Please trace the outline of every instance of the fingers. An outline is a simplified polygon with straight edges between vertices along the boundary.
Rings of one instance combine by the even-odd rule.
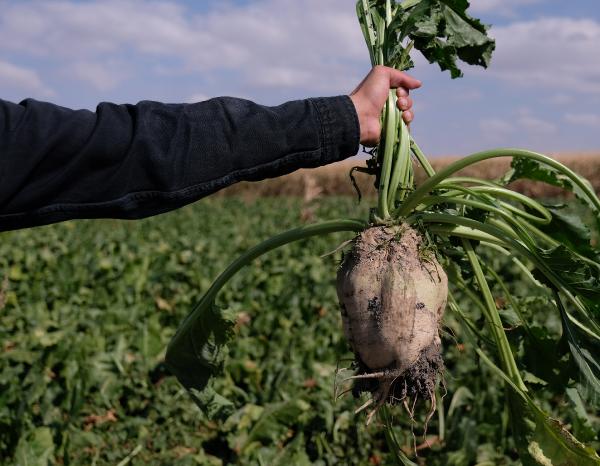
[[[402,119],[408,124],[413,120],[414,114],[412,110],[413,102],[411,97],[409,96],[410,90],[419,88],[422,84],[420,81],[403,72],[387,67],[376,67],[381,68],[376,71],[385,75],[389,81],[390,88],[396,88],[396,94],[398,98],[397,103],[398,108],[402,111]]]
[[[399,109],[403,111],[408,110],[410,110],[413,104],[413,101],[411,97],[407,96],[400,96],[397,101],[397,105]]]
[[[402,87],[408,90],[415,89],[421,87],[422,83],[418,80],[407,74],[403,72],[390,67],[378,66],[381,71],[377,71],[381,73],[386,73],[390,84],[390,88],[398,88]]]
[[[409,91],[406,89],[402,87],[398,87],[396,90],[396,93],[398,97],[406,97],[409,95]]]
[[[403,119],[407,124],[411,122],[414,118],[414,114],[412,110],[413,101],[408,95],[408,91],[402,88],[398,88],[397,93],[399,96],[397,103],[398,108],[402,111],[402,115]]]

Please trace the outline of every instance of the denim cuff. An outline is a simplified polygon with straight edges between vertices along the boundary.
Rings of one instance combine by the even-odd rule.
[[[339,161],[357,154],[359,147],[360,131],[357,113],[353,103],[349,96],[343,95],[341,96],[309,99],[314,105],[317,110],[319,116],[321,127],[322,155],[321,162],[323,165]]]

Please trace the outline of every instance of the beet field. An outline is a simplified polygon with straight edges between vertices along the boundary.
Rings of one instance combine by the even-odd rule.
[[[353,356],[344,337],[335,286],[336,272],[353,233],[336,233],[291,244],[259,258],[225,286],[215,302],[234,319],[233,338],[224,355],[222,375],[211,381],[215,394],[208,412],[202,412],[164,364],[166,347],[178,326],[216,277],[242,251],[279,231],[324,219],[367,217],[368,201],[358,205],[353,197],[304,198],[270,197],[246,200],[231,196],[207,199],[173,213],[141,221],[78,221],[1,235],[0,251],[0,463],[4,465],[317,465],[374,465],[407,464],[442,466],[522,464],[517,452],[522,436],[510,421],[509,384],[490,362],[498,359],[476,298],[453,288],[452,282],[475,280],[465,272],[458,278],[447,272],[459,307],[447,309],[440,332],[446,371],[434,397],[437,406],[426,424],[431,401],[409,416],[402,402],[380,411],[367,426],[367,412],[353,413],[367,398],[354,398],[350,389]],[[478,252],[491,284],[496,273],[510,289],[492,288],[504,329],[530,398],[554,419],[558,419],[591,452],[599,449],[600,418],[583,400],[586,390],[561,330],[560,315],[548,311],[546,294],[532,288],[517,265],[497,252],[480,247]],[[538,447],[558,432],[549,430],[535,435]]]

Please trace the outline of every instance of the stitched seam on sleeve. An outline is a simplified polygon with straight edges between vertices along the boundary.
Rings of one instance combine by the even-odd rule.
[[[316,99],[311,99],[317,112],[317,116],[321,127],[321,143],[323,151],[322,161],[326,162],[332,159],[331,134],[331,121],[327,106],[323,99],[318,98]]]
[[[352,120],[354,124],[355,132],[355,146],[359,149],[360,143],[360,126],[357,113],[356,108],[354,104],[349,96],[344,96],[346,97],[345,102],[351,116]]]
[[[309,99],[315,109],[319,123],[320,129],[321,144],[321,148],[323,153],[322,160],[328,160],[330,156],[329,150],[328,139],[327,135],[325,116],[322,112],[322,105],[318,99]]]

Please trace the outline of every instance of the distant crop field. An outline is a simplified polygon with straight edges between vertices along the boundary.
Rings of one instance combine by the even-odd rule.
[[[302,170],[281,178],[262,181],[258,183],[240,183],[222,191],[221,195],[239,195],[252,197],[261,196],[277,196],[282,195],[312,197],[316,195],[355,195],[356,191],[350,181],[349,172],[353,166],[365,166],[365,159],[351,159],[327,166],[308,170]],[[584,152],[582,153],[572,153],[554,154],[555,158],[589,180],[595,188],[596,192],[600,192],[600,152]],[[499,177],[509,169],[510,160],[506,158],[488,160],[459,172],[460,175],[491,179]],[[513,185],[515,190],[534,197],[558,197],[562,195],[562,190],[543,184],[531,182],[518,182]],[[374,196],[376,192],[373,185],[372,177],[356,172],[355,178],[361,192],[367,196]],[[459,157],[441,157],[431,159],[432,166],[438,171]],[[422,171],[417,170],[417,181],[422,180],[424,175]]]
[[[352,355],[343,337],[334,283],[341,252],[330,253],[352,234],[339,234],[295,243],[261,258],[226,286],[217,301],[237,314],[236,338],[230,346],[224,376],[216,380],[216,389],[235,403],[235,412],[227,418],[207,419],[163,364],[165,348],[176,328],[221,270],[242,251],[280,230],[321,219],[367,215],[368,202],[357,205],[354,198],[332,196],[306,201],[300,198],[262,198],[246,201],[234,197],[206,199],[178,211],[142,221],[81,221],[3,234],[0,251],[0,464],[151,465],[385,465],[392,461],[379,420],[366,427],[364,415],[353,415],[360,402],[349,394],[336,398],[334,388],[342,392],[337,370],[348,365]],[[481,365],[456,318],[448,312],[442,334],[447,376],[440,395],[446,417],[433,416],[425,436],[421,424],[412,424],[399,405],[392,410],[396,435],[407,454],[417,449],[421,464],[440,466],[474,464],[517,465],[514,442],[503,419],[507,419],[502,381]],[[557,316],[540,307],[528,285],[513,267],[492,254],[486,262],[508,277],[514,300],[527,302],[528,321],[546,349],[560,343]],[[598,419],[583,423],[571,399],[548,397],[537,377],[549,377],[530,368],[531,395],[598,450]],[[522,330],[507,307],[502,314],[511,342],[518,348]],[[515,353],[521,366],[531,368],[527,358],[540,353],[522,348]],[[480,310],[467,307],[477,325],[485,327]],[[551,383],[575,370],[567,367],[565,374],[554,374]]]

